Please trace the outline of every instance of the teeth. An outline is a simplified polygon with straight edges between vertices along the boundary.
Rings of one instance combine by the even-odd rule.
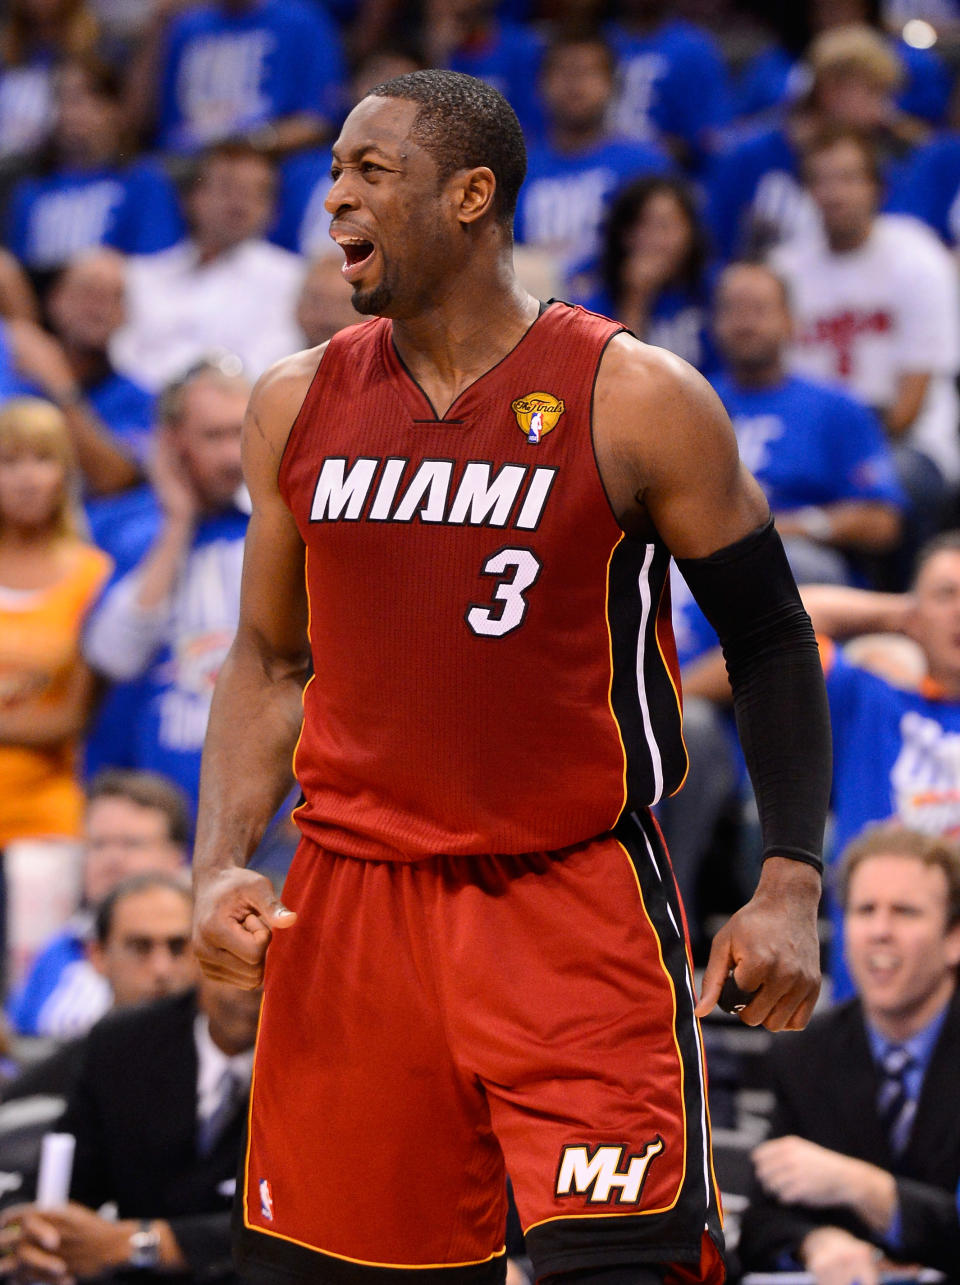
[[[868,957],[868,963],[871,968],[887,969],[895,967],[899,964],[899,958],[883,953],[885,954],[873,954]]]

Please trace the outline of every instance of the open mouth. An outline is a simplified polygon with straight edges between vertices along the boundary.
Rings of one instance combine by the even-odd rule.
[[[364,267],[374,255],[374,247],[371,241],[360,238],[350,238],[337,241],[344,253],[345,260],[342,270],[344,277],[349,281],[360,275]]]

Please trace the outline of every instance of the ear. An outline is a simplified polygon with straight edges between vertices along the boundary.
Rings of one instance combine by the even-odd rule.
[[[495,201],[496,179],[491,169],[487,167],[478,167],[459,172],[455,177],[454,197],[460,222],[465,224],[476,222],[491,212]]]
[[[945,951],[947,959],[952,966],[956,969],[960,963],[960,923],[954,925],[947,931],[945,945]]]

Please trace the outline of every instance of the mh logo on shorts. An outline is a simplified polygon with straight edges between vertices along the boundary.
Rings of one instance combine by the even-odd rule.
[[[626,1169],[620,1167],[626,1150],[624,1146],[600,1145],[591,1153],[586,1145],[568,1145],[562,1149],[556,1184],[556,1195],[560,1197],[578,1195],[585,1195],[589,1204],[609,1204],[613,1190],[617,1189],[616,1204],[637,1204],[640,1199],[650,1163],[664,1148],[664,1140],[659,1135],[647,1144],[642,1153],[629,1156]]]
[[[266,1219],[272,1221],[274,1216],[273,1209],[273,1200],[269,1182],[266,1178],[259,1179],[259,1190],[261,1209],[261,1216]]]

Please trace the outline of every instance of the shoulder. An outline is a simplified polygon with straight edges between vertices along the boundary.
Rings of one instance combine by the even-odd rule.
[[[597,385],[598,406],[601,399],[614,400],[625,411],[657,411],[666,416],[685,416],[716,412],[720,405],[716,392],[702,375],[682,359],[664,349],[643,343],[624,331],[615,335],[607,345],[602,358]]]
[[[662,42],[665,48],[679,56],[695,57],[699,60],[704,59],[714,62],[718,60],[719,54],[716,44],[706,33],[691,23],[680,19],[674,19],[666,24],[662,31]]]
[[[249,456],[254,456],[254,465],[265,457],[275,469],[279,467],[290,432],[327,349],[329,342],[319,346],[298,352],[275,363],[256,382],[250,397],[244,431],[244,447]]]
[[[306,264],[302,257],[264,239],[248,241],[240,250],[241,266],[244,273],[257,273],[265,282],[276,283],[277,279],[291,278],[299,281],[306,272]]]
[[[935,232],[924,223],[912,215],[891,213],[879,215],[876,220],[874,235],[874,250],[887,261],[887,256],[891,255],[891,268],[898,269],[908,277],[918,263],[928,263],[941,271],[947,265],[952,266],[952,257]],[[904,255],[909,255],[909,263],[904,260]]]

